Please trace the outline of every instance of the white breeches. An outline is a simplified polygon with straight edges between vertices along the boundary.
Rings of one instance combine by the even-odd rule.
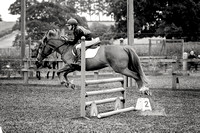
[[[97,38],[93,39],[93,37],[91,41],[85,41],[85,47],[90,47],[88,46],[94,45],[100,42],[100,40],[98,36]],[[77,48],[81,48],[81,43],[77,45],[76,48],[77,50]]]

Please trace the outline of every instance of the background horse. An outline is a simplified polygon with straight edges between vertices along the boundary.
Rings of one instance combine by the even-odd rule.
[[[40,67],[41,68],[56,69],[58,69],[58,62],[56,61],[43,61]],[[31,58],[36,58],[38,54],[39,50],[40,46],[41,48],[41,42],[40,44],[35,46],[32,48],[31,49]],[[56,53],[52,53],[48,58],[49,59],[55,60],[57,58],[57,54]],[[41,78],[41,73],[40,71],[36,71],[36,76],[38,79],[39,81]],[[55,72],[53,72],[52,74],[52,78],[53,80],[55,76]],[[47,74],[47,79],[49,79],[49,75],[50,71],[48,71]]]
[[[86,71],[97,70],[106,67],[110,67],[116,72],[121,74],[135,79],[137,83],[139,89],[142,93],[146,94],[150,94],[149,88],[144,85],[148,83],[145,75],[141,66],[139,57],[131,46],[125,46],[105,45],[101,45],[95,57],[86,59]],[[72,52],[72,50],[74,46],[72,45],[67,41],[61,40],[58,31],[49,30],[43,38],[43,41],[42,48],[38,54],[37,58],[38,62],[37,61],[36,65],[40,65],[41,61],[54,51],[57,51],[60,55],[61,53],[61,58],[64,62],[66,64],[62,67],[64,68],[59,69],[57,73],[60,80],[61,84],[65,84],[68,88],[69,85],[72,86],[67,77],[68,73],[70,73],[77,70],[80,71],[80,66],[73,65],[74,62],[76,57],[75,56]]]

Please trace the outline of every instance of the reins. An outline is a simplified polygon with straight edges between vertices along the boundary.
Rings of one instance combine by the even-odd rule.
[[[66,44],[65,41],[64,43],[57,47],[55,47],[55,46],[48,43],[45,45],[48,45],[53,49],[51,53],[53,53],[58,50],[58,49]],[[51,40],[56,40],[63,41],[60,39],[48,39],[47,43],[48,42]]]
[[[67,44],[65,42],[59,46],[57,47],[55,47],[55,46],[48,43],[49,41],[54,40],[58,40],[63,42],[64,41],[60,39],[56,39],[50,38],[52,39],[48,39],[46,42],[46,43],[45,47],[47,45],[51,48],[53,49],[50,54],[54,53],[55,52],[61,47],[65,45]],[[70,66],[72,69],[72,67],[73,66],[68,63],[64,63]]]
[[[55,46],[48,43],[50,40],[62,40],[60,39],[48,39],[46,42],[46,43],[42,49],[45,49],[45,48],[47,45],[52,49],[53,49],[50,53],[44,54],[43,52],[39,52],[40,55],[44,58],[45,58],[49,55],[55,52],[61,47],[66,44],[64,43],[61,45],[57,47],[55,47]],[[44,50],[42,50],[42,51],[43,51]]]

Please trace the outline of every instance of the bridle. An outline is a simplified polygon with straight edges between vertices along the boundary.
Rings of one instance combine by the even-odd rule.
[[[54,40],[65,41],[60,39],[61,38],[52,38],[48,39],[47,36],[49,33],[49,31],[48,31],[45,36],[42,40],[43,40],[41,44],[40,45],[42,45],[42,50],[41,47],[41,46],[38,48],[41,49],[41,51],[39,50],[38,54],[43,58],[45,58],[52,53],[53,53],[59,49],[61,47],[66,44],[65,42],[57,47],[50,43],[49,42],[49,41]],[[52,50],[49,52],[45,54],[43,52],[44,50],[48,45]],[[37,57],[37,61],[40,61],[38,59],[38,55]]]
[[[47,45],[52,49],[53,49],[51,53],[55,52],[56,51],[61,47],[66,44],[65,42],[57,47],[49,43],[48,42],[52,40],[55,40],[64,41],[60,39],[56,39],[50,38],[52,39],[48,39],[46,42],[46,45],[44,46],[48,46]]]
[[[42,50],[41,51],[39,50],[38,55],[40,56],[37,56],[36,60],[39,62],[41,62],[43,58],[44,59],[45,58],[52,53],[53,53],[59,49],[61,47],[65,45],[66,45],[66,41],[65,41],[60,38],[52,38],[48,39],[47,36],[43,36],[45,37],[41,40],[43,40],[41,44],[42,45],[42,49],[41,46],[38,48]],[[50,43],[49,42],[53,40],[58,40],[63,42],[61,45],[57,46],[57,47]],[[44,50],[47,46],[51,49],[53,50],[49,50],[48,53],[44,54],[43,52]],[[64,63],[70,67],[70,68],[74,68],[72,65],[66,62]],[[38,58],[42,58],[42,59],[38,59]]]

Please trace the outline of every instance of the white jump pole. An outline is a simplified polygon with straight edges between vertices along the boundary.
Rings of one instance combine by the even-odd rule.
[[[98,114],[97,118],[98,116],[98,118],[102,118],[106,117],[117,114],[130,111],[135,110],[136,110],[135,107],[128,107],[130,108],[126,108],[112,111],[104,113]]]
[[[117,88],[116,88],[104,90],[92,91],[86,92],[86,96],[96,95],[107,94],[112,93],[125,91],[125,88],[121,87]]]
[[[123,83],[124,82],[124,78],[123,77],[119,77],[117,78],[104,79],[98,80],[99,79],[95,80],[90,80],[86,81],[86,86],[89,85],[100,84],[109,83],[118,82],[122,82]]]
[[[86,66],[85,59],[85,38],[84,35],[81,39],[81,44],[82,42],[81,47],[81,100],[80,98],[81,107],[80,109],[81,117],[85,117],[86,113],[85,108],[86,107],[85,102],[86,101],[85,98],[85,70]]]

